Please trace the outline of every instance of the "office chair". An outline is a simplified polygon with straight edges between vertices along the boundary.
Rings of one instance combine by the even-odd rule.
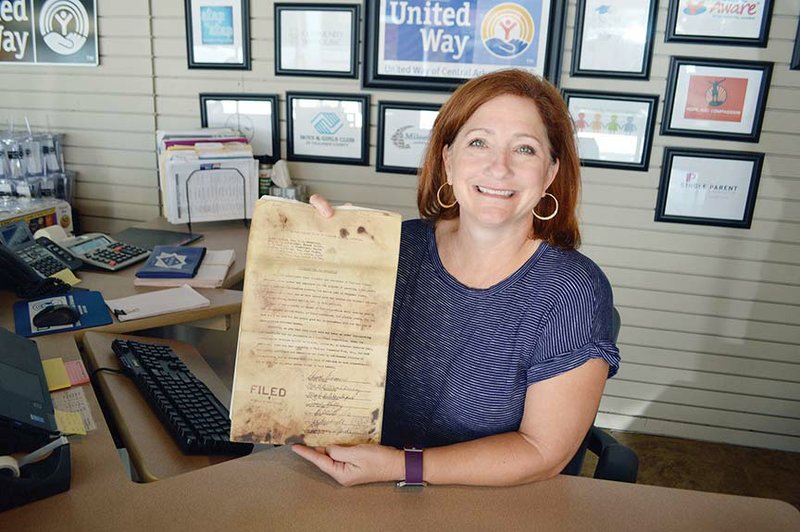
[[[561,473],[575,476],[580,474],[587,449],[598,457],[598,461],[594,474],[594,478],[624,482],[635,483],[638,475],[638,457],[634,451],[628,447],[619,443],[610,435],[601,429],[593,425],[588,432],[580,447],[571,461]],[[612,339],[616,342],[621,323],[618,311],[614,307],[612,321]]]

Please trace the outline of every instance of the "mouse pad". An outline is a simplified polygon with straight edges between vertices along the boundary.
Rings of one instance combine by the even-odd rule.
[[[97,291],[83,290],[73,290],[63,295],[54,296],[28,301],[19,301],[14,304],[13,309],[16,333],[22,336],[30,337],[110,324],[112,319],[101,293]],[[79,320],[72,324],[38,327],[33,324],[33,317],[46,307],[55,305],[69,305],[79,313]]]

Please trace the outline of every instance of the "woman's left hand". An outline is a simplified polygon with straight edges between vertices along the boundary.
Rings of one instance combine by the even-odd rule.
[[[311,462],[342,485],[349,486],[373,482],[392,481],[404,478],[404,460],[403,451],[391,447],[367,444],[351,446],[340,446],[336,445],[312,448],[303,445],[295,444],[291,449],[297,454]]]

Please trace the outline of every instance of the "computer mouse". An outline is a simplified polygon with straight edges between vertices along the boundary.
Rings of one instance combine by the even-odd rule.
[[[50,305],[38,312],[33,318],[33,323],[36,327],[40,328],[74,324],[80,317],[79,313],[72,307],[68,305]]]

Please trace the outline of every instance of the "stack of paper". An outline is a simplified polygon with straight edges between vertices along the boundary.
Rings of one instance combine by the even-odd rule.
[[[158,132],[160,185],[165,217],[172,223],[183,223],[250,218],[258,195],[258,161],[253,156],[252,148],[238,132],[225,128],[189,131]]]
[[[210,305],[210,301],[189,286],[185,285],[178,288],[150,292],[113,300],[107,300],[106,304],[119,321],[127,321],[176,312],[206,307]]]
[[[235,254],[233,249],[227,250],[207,250],[205,255],[195,276],[191,278],[144,278],[134,277],[134,286],[179,286],[185,284],[195,287],[206,288],[217,288],[222,286],[228,271],[235,259]]]

